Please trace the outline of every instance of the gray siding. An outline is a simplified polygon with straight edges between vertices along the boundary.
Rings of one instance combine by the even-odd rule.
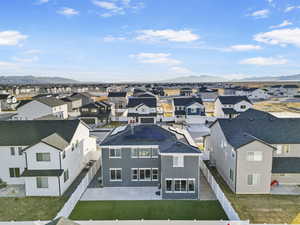
[[[137,158],[131,158],[131,148],[122,148],[121,153],[122,151],[122,158],[118,159],[109,159],[109,148],[102,148],[102,167],[103,185],[108,187],[119,186],[157,186],[160,180],[160,176],[158,177],[158,181],[131,181],[132,168],[158,168],[158,172],[160,175],[160,158],[149,158],[145,159]],[[116,181],[110,182],[110,168],[122,168],[122,181],[120,182]]]
[[[272,164],[272,160],[273,148],[258,141],[254,141],[242,147],[237,150],[238,154],[237,159],[237,181],[236,194],[265,194],[270,193],[271,176]],[[262,161],[247,161],[247,151],[260,151],[263,153],[263,157]],[[260,174],[260,178],[258,184],[254,185],[248,185],[247,179],[248,175],[253,173]]]
[[[198,199],[199,189],[199,183],[200,179],[199,174],[200,171],[199,166],[199,156],[184,156],[184,167],[180,167],[176,168],[173,167],[173,157],[171,156],[161,156],[161,179],[162,195],[163,199]],[[166,193],[166,186],[165,179],[168,178],[194,178],[195,180],[195,193]],[[174,189],[174,184],[173,187]]]

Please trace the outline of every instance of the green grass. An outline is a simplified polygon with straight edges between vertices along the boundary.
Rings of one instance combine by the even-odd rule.
[[[152,201],[81,201],[77,204],[70,217],[72,220],[113,220],[117,219],[122,220],[135,220],[139,219],[150,220],[165,220],[169,219],[174,220],[220,220],[222,219],[226,221],[227,217],[218,201],[207,201],[185,200],[154,200]]]
[[[25,198],[0,198],[0,221],[12,221],[10,220],[19,221],[45,220],[49,220],[54,218],[58,212],[62,207],[66,201],[66,198],[50,197],[27,197]]]
[[[241,220],[247,220],[249,219],[251,223],[259,223],[280,224],[291,223],[300,211],[300,196],[278,195],[272,195],[268,194],[262,195],[238,195],[233,193],[223,179],[219,174],[215,168],[209,168],[217,182],[220,186],[226,196],[239,215]]]

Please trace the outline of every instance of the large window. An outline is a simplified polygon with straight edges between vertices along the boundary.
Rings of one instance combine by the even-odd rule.
[[[131,157],[134,158],[158,158],[158,149],[156,148],[133,148],[135,149],[131,149]]]
[[[10,177],[20,177],[20,169],[18,168],[9,168]]]
[[[195,193],[195,180],[194,178],[184,179],[179,178],[171,179],[169,178],[165,180],[166,184],[166,192],[171,193]]]
[[[121,158],[121,149],[110,149],[109,152],[109,158]]]
[[[120,168],[111,168],[110,171],[110,181],[122,181],[122,169]]]
[[[132,181],[158,181],[158,168],[132,168],[132,173],[131,177]]]
[[[37,188],[48,188],[49,184],[48,186],[48,177],[37,177],[36,180]]]
[[[251,151],[247,152],[247,161],[261,161],[263,160],[263,156],[262,152],[258,151]]]
[[[259,182],[260,178],[260,174],[255,174],[256,173],[252,174],[249,174],[247,178],[247,184],[250,185],[257,185]]]
[[[184,156],[173,156],[173,167],[184,167]]]
[[[43,161],[50,161],[50,153],[36,153],[36,161],[40,162]]]

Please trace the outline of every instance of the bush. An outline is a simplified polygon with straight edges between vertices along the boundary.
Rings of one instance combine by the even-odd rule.
[[[0,189],[5,188],[7,186],[6,182],[4,182],[0,177]]]

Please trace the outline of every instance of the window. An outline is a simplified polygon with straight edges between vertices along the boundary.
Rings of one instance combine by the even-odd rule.
[[[142,158],[151,158],[151,149],[140,149],[139,152],[139,157]]]
[[[278,145],[276,146],[277,150],[276,152],[278,155],[282,154],[282,145]]]
[[[77,149],[79,145],[79,141],[77,140],[76,140],[75,146]]]
[[[172,179],[166,179],[166,192],[172,192]]]
[[[18,153],[21,157],[22,153],[22,147],[18,147]]]
[[[50,153],[36,153],[36,159],[38,162],[43,161],[50,161]]]
[[[259,183],[260,175],[261,174],[249,174],[247,178],[247,181],[248,185],[257,185]]]
[[[263,157],[262,152],[254,151],[250,151],[252,152],[247,152],[247,161],[262,161]]]
[[[48,188],[48,177],[38,177],[36,178],[37,188]]]
[[[66,182],[69,178],[69,172],[70,171],[66,170],[64,172],[64,182]]]
[[[20,177],[20,169],[18,168],[9,168],[10,177]]]
[[[290,145],[289,144],[285,144],[284,146],[283,144],[283,152],[286,154],[288,154],[290,150]]]
[[[15,154],[15,148],[14,147],[10,147],[10,152],[13,157]]]
[[[115,168],[117,169],[112,168],[111,170],[110,168],[110,181],[122,181],[122,176],[121,178],[122,170],[123,169]]]
[[[132,170],[132,181],[138,181],[138,169],[134,168]]]
[[[136,149],[131,149],[131,157],[134,158],[138,158],[139,156],[139,149],[138,149],[134,148]]]
[[[109,158],[121,158],[121,149],[110,149],[109,152]]]
[[[153,167],[152,172],[152,179],[153,181],[157,181],[158,179],[158,169],[154,169]]]
[[[240,108],[242,109],[246,109],[246,105],[241,105]]]
[[[71,150],[74,151],[75,149],[75,145],[76,144],[72,143],[72,147]]]
[[[64,159],[66,156],[66,152],[64,150],[62,153],[62,158]]]
[[[186,192],[187,190],[187,180],[175,180],[175,192]]]
[[[152,158],[157,158],[158,156],[158,149],[156,148],[152,148]]]
[[[195,192],[195,179],[189,179],[188,182],[188,192]]]
[[[230,171],[229,176],[231,181],[235,180],[234,179],[234,172],[230,167],[230,170],[229,173]]]
[[[173,156],[173,167],[184,167],[184,156]]]

